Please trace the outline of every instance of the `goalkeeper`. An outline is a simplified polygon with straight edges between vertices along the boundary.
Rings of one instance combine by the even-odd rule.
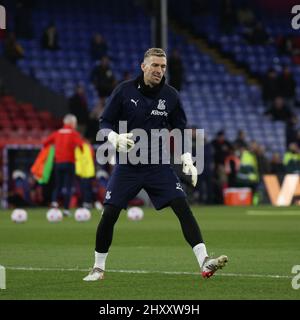
[[[179,220],[184,237],[193,250],[202,272],[203,278],[208,278],[225,265],[228,259],[225,255],[215,258],[209,257],[198,225],[186,200],[186,195],[182,189],[180,182],[170,165],[154,164],[142,164],[138,165],[126,164],[117,164],[108,183],[103,214],[96,233],[95,261],[92,270],[83,280],[88,281],[96,281],[104,278],[105,264],[109,249],[112,242],[114,226],[122,209],[127,207],[127,204],[143,187],[148,194],[152,202],[157,210],[170,206]],[[159,48],[149,48],[144,55],[144,60],[141,65],[142,73],[138,78],[121,83],[114,91],[108,100],[104,111],[100,119],[100,129],[109,130],[108,139],[119,152],[129,152],[134,146],[133,134],[129,132],[137,128],[141,128],[148,132],[152,129],[177,128],[183,131],[186,126],[186,118],[177,90],[165,83],[165,76],[167,61],[165,52]],[[191,174],[193,187],[197,182],[197,168],[193,165],[191,153],[183,153],[181,157],[184,174]],[[119,121],[127,121],[128,127],[128,133],[118,133],[114,131]]]

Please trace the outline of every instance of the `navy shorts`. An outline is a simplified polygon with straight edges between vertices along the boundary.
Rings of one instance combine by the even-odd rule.
[[[128,202],[136,196],[142,188],[145,190],[149,196],[154,206],[158,210],[167,206],[171,200],[181,197],[187,197],[182,187],[179,179],[170,165],[144,165],[140,166],[124,165],[116,165],[113,171],[107,186],[104,204],[110,204],[120,208],[127,208]]]

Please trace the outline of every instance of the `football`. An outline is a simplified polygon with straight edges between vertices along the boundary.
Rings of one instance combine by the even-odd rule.
[[[49,210],[48,211],[46,216],[48,221],[51,222],[58,222],[62,221],[63,217],[63,215],[60,209],[54,208],[53,208]]]
[[[22,209],[14,209],[11,215],[11,220],[16,223],[22,223],[26,222],[28,218],[28,214],[27,214],[26,210]]]
[[[142,220],[144,216],[144,212],[143,212],[142,208],[138,207],[133,207],[129,208],[127,212],[127,216],[129,220],[137,221]]]
[[[83,222],[88,221],[91,219],[91,212],[86,208],[78,208],[75,212],[75,220],[79,222]]]

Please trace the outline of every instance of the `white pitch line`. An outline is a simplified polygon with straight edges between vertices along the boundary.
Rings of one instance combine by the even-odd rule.
[[[123,273],[144,274],[156,274],[179,275],[194,275],[199,276],[201,273],[191,272],[169,271],[141,270],[119,270],[109,269],[105,272],[119,273]],[[9,266],[5,269],[11,270],[34,271],[49,271],[72,272],[89,272],[91,269],[75,268],[51,268],[29,267],[9,267]],[[218,276],[233,277],[239,277],[262,278],[266,278],[285,279],[289,279],[293,276],[281,275],[259,274],[247,274],[225,273],[221,273],[219,272],[215,274]]]
[[[250,210],[248,212],[247,210],[247,215],[254,215],[261,216],[259,215],[266,216],[298,216],[300,215],[300,211],[299,210],[297,211],[262,211],[256,210],[258,211]]]

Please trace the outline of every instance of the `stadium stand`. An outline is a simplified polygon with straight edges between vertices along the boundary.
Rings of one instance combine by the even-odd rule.
[[[120,4],[115,1],[105,1],[100,4],[92,2],[80,9],[80,2],[75,2],[70,5],[68,1],[64,1],[57,7],[51,1],[41,1],[33,14],[33,24],[36,37],[32,40],[23,40],[22,45],[26,53],[25,58],[19,61],[19,66],[25,72],[35,77],[45,85],[58,92],[63,93],[67,98],[71,96],[77,83],[82,83],[86,88],[89,105],[91,109],[97,104],[98,98],[96,90],[90,80],[90,73],[94,65],[89,54],[90,40],[95,32],[100,31],[108,42],[108,54],[111,58],[113,71],[117,79],[121,81],[124,71],[130,71],[133,75],[138,72],[139,66],[134,64],[142,55],[145,49],[150,46],[150,18],[144,15],[142,9],[129,1],[124,1]],[[265,110],[261,97],[261,89],[256,85],[249,85],[245,76],[233,74],[222,64],[214,60],[212,56],[201,51],[197,45],[189,42],[187,38],[179,35],[169,30],[169,47],[179,48],[183,56],[183,60],[186,72],[185,83],[181,93],[190,125],[196,125],[204,129],[210,139],[221,129],[225,129],[229,140],[235,139],[237,130],[244,129],[249,140],[255,140],[267,147],[268,154],[277,151],[283,154],[285,148],[285,141],[284,124],[273,122],[261,116]],[[195,30],[209,34],[209,41],[218,41],[226,48],[237,51],[246,61],[254,61],[251,65],[265,69],[269,66],[257,62],[252,56],[269,55],[276,49],[270,46],[263,47],[258,51],[256,47],[241,44],[239,35],[235,34],[226,36],[221,34],[217,26],[217,16],[206,17],[205,23],[198,21],[203,18],[192,17]],[[56,51],[48,51],[41,48],[40,41],[42,31],[50,19],[55,22],[58,32],[61,49]],[[283,56],[282,61],[286,62],[287,58]],[[176,5],[179,11],[182,6]]]
[[[296,81],[296,100],[300,98],[300,69],[288,54],[279,54],[275,42],[269,41],[262,45],[255,45],[245,42],[243,34],[244,30],[238,23],[226,34],[219,27],[220,16],[212,8],[221,8],[221,1],[214,0],[210,2],[204,14],[195,10],[192,5],[195,1],[184,3],[180,1],[169,1],[170,15],[173,23],[168,32],[168,52],[175,48],[180,50],[185,71],[184,83],[180,92],[190,127],[204,128],[207,139],[211,141],[220,130],[225,130],[228,141],[234,141],[239,130],[244,130],[247,142],[254,140],[263,146],[269,159],[275,152],[282,156],[286,149],[286,124],[281,121],[272,121],[264,115],[267,107],[262,97],[261,76],[271,67],[280,68],[284,65],[289,66]],[[96,90],[90,79],[91,72],[96,62],[92,60],[90,53],[90,42],[95,33],[100,33],[107,42],[107,52],[110,59],[113,72],[119,82],[126,72],[134,76],[139,73],[140,67],[136,62],[140,60],[145,50],[151,46],[151,18],[146,14],[145,9],[134,1],[105,0],[100,2],[92,0],[85,2],[83,7],[81,0],[72,1],[68,0],[58,1],[41,0],[37,3],[32,13],[33,38],[18,40],[24,49],[24,57],[16,63],[21,70],[52,90],[69,98],[74,92],[75,87],[80,83],[85,89],[90,111],[97,106],[99,98]],[[30,130],[38,136],[39,130],[43,130],[43,122],[51,123],[49,114],[41,112],[37,117],[31,107],[25,107],[22,118],[14,117],[22,106],[12,104],[9,115],[1,110],[1,131],[6,136],[9,129],[18,127],[18,131]],[[287,34],[286,21],[270,18],[254,6],[255,13],[263,23],[270,38]],[[58,34],[59,50],[46,50],[41,45],[43,30],[51,23],[55,24]]]
[[[229,72],[218,75],[218,71],[208,69],[208,75],[205,74],[206,65],[200,62],[199,68],[201,75],[197,80],[210,87],[210,91],[220,96],[218,109],[219,113],[212,125],[218,127],[218,120],[226,120],[229,135],[238,125],[247,132],[247,136],[266,146],[269,154],[273,151],[283,154],[285,147],[285,124],[280,122],[273,122],[263,117],[267,107],[262,98],[262,91],[261,82],[267,71],[272,68],[277,72],[281,72],[283,67],[287,66],[296,81],[296,93],[295,102],[299,101],[300,93],[300,70],[290,54],[280,52],[278,48],[278,41],[294,35],[298,32],[292,29],[287,15],[270,15],[255,4],[248,1],[232,1],[236,12],[246,3],[252,9],[257,20],[262,23],[268,36],[268,40],[263,44],[250,44],[244,37],[246,27],[237,22],[228,34],[221,27],[220,14],[220,1],[211,1],[205,12],[193,14],[193,1],[185,4],[179,1],[170,3],[173,18],[182,26],[189,29],[190,33],[195,37],[202,40],[209,49],[217,52],[219,56],[216,60],[223,61],[229,58],[231,63],[227,68]],[[300,109],[293,108],[293,112],[299,117]],[[209,110],[210,102],[205,104]],[[229,97],[228,106],[225,97]],[[217,104],[218,98],[212,98]],[[221,63],[220,68],[225,67]],[[209,119],[204,116],[205,120]],[[242,68],[244,72],[240,72]]]
[[[59,127],[61,122],[60,119],[56,119],[49,111],[37,111],[32,104],[17,102],[13,96],[4,96],[0,98],[0,146],[7,144],[24,144],[33,143],[40,144],[42,138],[48,135],[53,130]]]

